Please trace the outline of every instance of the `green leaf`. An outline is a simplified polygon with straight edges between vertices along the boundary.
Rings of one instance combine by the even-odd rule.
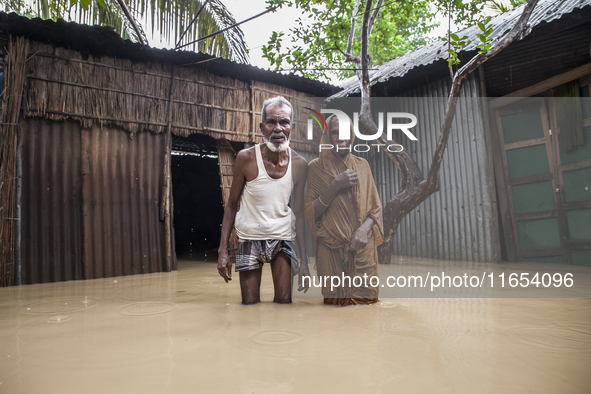
[[[90,9],[89,8],[92,4],[92,0],[80,0],[79,3],[82,9],[86,10]]]

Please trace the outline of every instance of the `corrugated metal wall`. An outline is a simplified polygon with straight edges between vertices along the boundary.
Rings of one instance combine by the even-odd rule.
[[[163,182],[164,134],[139,133],[130,138],[130,134],[117,129],[107,127],[87,129],[72,121],[60,122],[37,119],[26,119],[21,129],[23,133],[22,252],[22,271],[23,283],[37,283],[79,279],[87,279],[163,271],[164,257],[164,222],[159,221],[159,198]]]
[[[82,263],[83,257],[82,219],[81,144],[80,126],[70,122],[51,122],[43,120],[26,119],[20,122],[23,140],[22,149],[22,258],[22,283],[27,284],[79,279],[84,277]]]
[[[482,118],[477,73],[474,73],[464,84],[458,109],[440,171],[440,182],[441,190],[430,197],[412,212],[401,222],[394,243],[394,254],[452,260],[462,260],[484,262],[498,261],[500,257],[500,246],[492,161]],[[419,141],[412,142],[399,134],[394,138],[408,150],[426,176],[439,135],[445,109],[445,99],[449,94],[450,83],[444,79],[408,93],[404,102],[407,108],[396,108],[398,110],[415,114],[419,123],[412,130]],[[383,206],[396,194],[400,186],[400,174],[392,161],[384,154],[358,154],[369,161]],[[434,99],[425,100],[426,96]]]

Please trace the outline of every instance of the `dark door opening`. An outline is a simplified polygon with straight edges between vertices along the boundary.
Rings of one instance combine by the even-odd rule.
[[[174,210],[173,222],[175,234],[175,243],[177,258],[181,260],[187,260],[217,262],[217,249],[219,245],[223,210],[216,142],[213,138],[200,135],[192,135],[188,138],[173,136],[173,151],[171,157],[171,170]]]

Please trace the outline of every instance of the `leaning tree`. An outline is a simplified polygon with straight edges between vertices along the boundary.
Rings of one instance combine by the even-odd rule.
[[[509,32],[494,43],[488,43],[485,35],[478,54],[454,72],[452,68],[452,85],[447,101],[445,113],[438,140],[426,179],[416,163],[406,151],[396,153],[386,152],[391,160],[395,163],[402,176],[400,191],[389,201],[384,205],[384,242],[379,250],[379,263],[389,263],[393,241],[400,223],[407,214],[417,207],[431,195],[439,190],[439,173],[444,153],[450,133],[461,88],[464,80],[483,63],[500,52],[519,37],[526,28],[529,18],[538,0],[529,0],[525,6],[520,18]],[[368,54],[368,35],[371,25],[370,20],[372,16],[372,0],[366,0],[361,31],[361,55],[356,57],[346,53],[346,61],[355,63],[357,67],[356,73],[359,80],[361,91],[361,106],[359,114],[359,120],[363,127],[372,134],[377,133],[378,127],[372,118],[370,101],[371,91],[369,74],[368,70],[370,62]],[[383,144],[387,143],[386,135],[382,134],[378,141]]]

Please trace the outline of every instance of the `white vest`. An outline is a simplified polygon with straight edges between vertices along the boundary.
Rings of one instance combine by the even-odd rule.
[[[280,179],[273,179],[266,172],[261,153],[261,144],[256,144],[255,149],[258,174],[254,180],[246,182],[241,196],[240,207],[235,219],[236,234],[239,238],[249,240],[263,240],[270,239],[291,241],[295,239],[295,217],[291,209],[288,205],[293,187],[292,174],[292,164],[291,149],[288,147],[289,157],[289,162],[286,173]]]

